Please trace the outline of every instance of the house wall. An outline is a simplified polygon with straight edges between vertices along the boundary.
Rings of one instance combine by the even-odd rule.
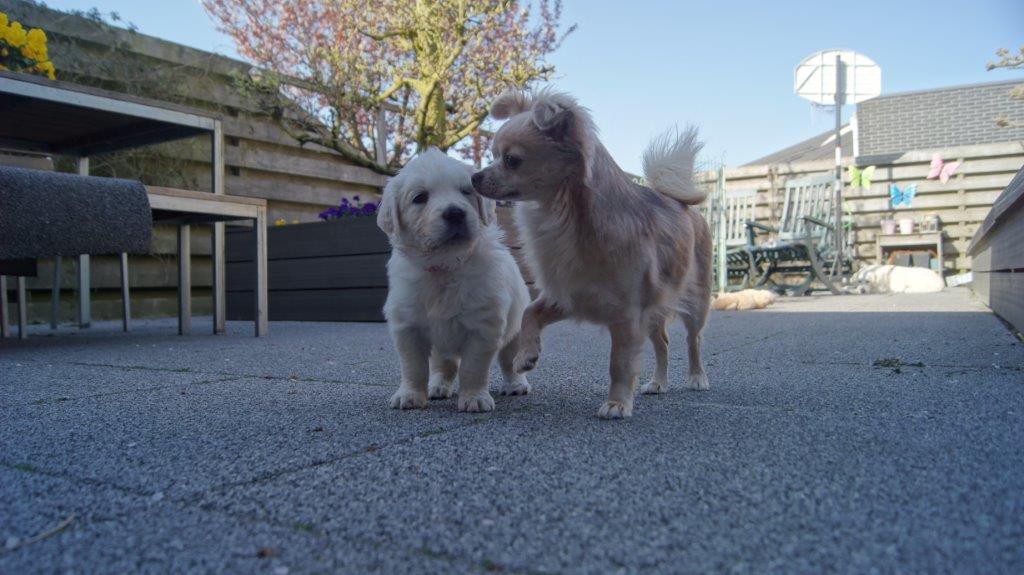
[[[888,95],[874,98],[858,104],[857,109],[859,152],[862,156],[897,153],[910,150],[984,144],[1024,140],[1024,106],[1021,101],[1010,98],[1009,93],[1021,81],[1008,81]],[[1005,117],[1016,123],[1020,127],[1001,127],[996,124],[997,117]]]

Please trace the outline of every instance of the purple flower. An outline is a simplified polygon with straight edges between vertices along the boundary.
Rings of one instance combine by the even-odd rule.
[[[338,206],[329,208],[319,214],[319,218],[326,221],[327,220],[349,217],[359,217],[372,216],[378,211],[379,203],[373,202],[368,202],[364,204],[359,202],[360,196],[353,196],[353,202],[347,198],[343,198]]]

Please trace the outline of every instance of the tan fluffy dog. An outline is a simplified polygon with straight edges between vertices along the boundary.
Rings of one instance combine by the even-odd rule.
[[[509,120],[497,131],[493,146],[494,164],[473,175],[473,185],[484,197],[517,201],[516,220],[541,294],[524,312],[520,348],[513,365],[519,373],[535,367],[541,351],[540,333],[544,326],[571,317],[607,326],[611,335],[610,392],[597,414],[608,419],[631,417],[644,339],[653,341],[657,362],[654,378],[641,389],[645,393],[663,393],[667,388],[668,322],[678,314],[688,328],[689,388],[703,390],[709,387],[700,355],[701,339],[711,296],[711,242],[708,224],[692,206],[701,202],[705,195],[691,181],[695,157],[700,148],[695,131],[673,132],[655,141],[644,155],[644,172],[650,187],[638,185],[618,167],[597,138],[591,115],[568,95],[544,91],[532,97],[523,93],[507,93],[492,103],[492,117]]]

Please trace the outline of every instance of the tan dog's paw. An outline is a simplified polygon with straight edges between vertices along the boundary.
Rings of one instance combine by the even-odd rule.
[[[494,410],[495,403],[493,398],[489,392],[485,390],[472,396],[464,398],[460,395],[458,399],[458,411],[463,412],[490,412]]]
[[[447,382],[440,374],[433,374],[430,378],[428,386],[428,395],[429,399],[447,399],[452,397],[454,393],[454,382]]]
[[[687,379],[687,386],[691,389],[704,391],[710,389],[709,379],[705,373],[690,373]]]
[[[517,374],[512,378],[505,381],[499,391],[500,395],[506,395],[513,396],[530,394],[531,387],[524,374]]]
[[[651,379],[648,383],[642,385],[640,391],[644,394],[661,394],[666,392],[668,388],[668,381],[664,380]]]
[[[632,417],[633,404],[627,404],[623,402],[610,400],[603,403],[598,412],[598,417],[604,419],[623,419]]]
[[[390,400],[390,407],[394,409],[417,409],[426,407],[427,403],[427,397],[424,393],[409,389],[401,388],[393,394]]]

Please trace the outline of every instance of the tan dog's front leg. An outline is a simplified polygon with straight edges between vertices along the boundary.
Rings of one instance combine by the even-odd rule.
[[[429,341],[421,331],[413,328],[397,330],[394,334],[394,338],[400,357],[402,373],[402,378],[399,388],[390,399],[390,407],[398,409],[407,409],[422,408],[427,405],[427,388],[429,372],[429,363],[430,345]]]
[[[490,366],[497,351],[496,347],[484,343],[470,335],[470,340],[463,353],[459,370],[458,411],[471,412],[491,412],[494,408],[494,400],[488,390],[488,378]]]
[[[524,373],[535,368],[541,352],[541,332],[546,326],[564,319],[566,315],[564,311],[552,302],[548,301],[543,293],[524,310],[521,330],[519,337],[519,350],[513,362],[513,368],[516,373]]]
[[[611,381],[608,400],[600,407],[598,414],[600,418],[613,419],[628,418],[632,416],[634,394],[638,378],[640,358],[644,337],[638,322],[629,321],[609,326],[612,343],[610,366]]]

